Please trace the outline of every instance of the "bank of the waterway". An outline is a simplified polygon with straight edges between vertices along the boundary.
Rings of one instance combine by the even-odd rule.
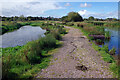
[[[64,26],[56,26],[43,23],[45,24],[41,26],[41,23],[39,22],[35,22],[34,27],[30,26],[28,26],[26,27],[36,28],[34,32],[34,29],[30,29],[30,28],[26,30],[27,29],[23,27],[22,26],[23,30],[20,35],[25,36],[22,38],[29,36],[31,37],[26,39],[30,40],[29,39],[34,41],[30,41],[26,44],[22,46],[11,47],[1,48],[2,50],[2,76],[3,80],[13,80],[24,79],[22,78],[27,79],[29,78],[30,80],[34,77],[37,72],[46,67],[47,67],[50,60],[51,56],[56,49],[57,48],[61,46],[61,42],[58,41],[63,37],[60,36],[66,34],[66,29],[65,31]],[[43,27],[41,28],[47,30],[46,34],[45,32],[45,37],[43,37],[39,38],[39,36],[42,35],[41,31],[36,27],[39,26]],[[39,31],[39,34],[35,36],[38,37],[38,39],[36,40],[32,40],[35,39],[34,34],[37,34],[37,31]],[[19,31],[21,28],[16,31],[20,32]],[[30,38],[34,37],[33,38],[33,39]],[[26,32],[28,33],[25,33]]]

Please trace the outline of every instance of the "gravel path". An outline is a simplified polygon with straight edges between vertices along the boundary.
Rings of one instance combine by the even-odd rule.
[[[53,55],[53,59],[51,60],[50,64],[46,69],[42,69],[42,70],[39,74],[38,72],[37,78],[112,78],[112,72],[110,72],[109,68],[109,64],[105,62],[101,59],[101,57],[91,46],[88,40],[82,33],[79,29],[77,29],[70,27],[64,26],[69,29],[70,29],[68,34],[65,35],[62,40],[64,44],[63,47],[60,48],[58,52]]]

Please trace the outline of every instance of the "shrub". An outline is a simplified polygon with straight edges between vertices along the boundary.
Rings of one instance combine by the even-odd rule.
[[[106,52],[106,51],[101,50],[100,52],[102,57],[105,61],[110,63],[114,62],[114,60],[112,56],[111,56],[107,53]]]
[[[102,49],[100,50],[107,52],[105,53],[109,53],[109,50],[107,45],[102,46]]]
[[[68,26],[73,26],[75,24],[71,23],[67,23]]]
[[[46,37],[41,38],[39,41],[40,46],[42,49],[46,49],[49,48],[47,49],[51,48],[55,48],[56,46],[56,41],[55,37],[51,34],[47,34]]]
[[[51,33],[57,40],[61,40],[62,38],[62,37],[58,31],[59,30],[53,30],[52,32],[51,30]]]
[[[111,32],[107,31],[105,33],[105,38],[108,39],[110,38],[110,33]]]
[[[88,39],[90,40],[94,40],[94,37],[90,37],[89,35]]]
[[[96,42],[102,42],[102,40],[101,39],[97,39]]]
[[[114,76],[119,78],[120,66],[115,63],[117,62],[112,62],[114,63],[110,64],[110,69],[114,72]]]
[[[39,41],[33,41],[31,42],[30,42],[26,45],[24,46],[22,51],[24,54],[28,62],[31,64],[39,63],[42,56],[41,53],[42,51],[40,46],[38,42]]]
[[[116,49],[114,48],[112,48],[109,52],[110,55],[114,55],[116,53]]]
[[[83,25],[79,24],[77,24],[77,27],[79,27],[83,28]]]
[[[67,33],[66,30],[61,27],[58,29],[58,32],[61,34],[66,34]]]
[[[62,22],[62,25],[66,25],[66,23],[64,22]]]

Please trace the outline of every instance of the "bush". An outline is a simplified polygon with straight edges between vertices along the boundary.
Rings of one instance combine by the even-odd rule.
[[[79,27],[83,28],[83,25],[79,24],[77,24],[77,27]]]
[[[117,63],[116,65],[116,62],[112,62],[114,63],[110,64],[110,69],[114,72],[114,76],[119,78],[120,67]],[[118,80],[119,80],[119,79],[118,78]]]
[[[75,24],[71,23],[67,23],[68,26],[73,26]]]
[[[53,32],[52,30],[50,34],[52,34],[57,40],[61,40],[62,38],[62,37],[58,31],[59,30],[53,30]]]
[[[39,43],[37,42],[39,41],[34,41],[30,42],[26,45],[24,46],[22,51],[25,55],[27,61],[31,64],[39,63],[41,60],[42,55],[41,54],[42,51]]]
[[[46,37],[44,37],[40,39],[38,44],[40,44],[40,47],[43,49],[55,48],[56,46],[56,41],[55,37],[51,34],[47,34]]]
[[[110,38],[110,33],[111,32],[107,31],[105,33],[105,38],[108,39]]]
[[[98,39],[94,41],[96,42],[96,43],[100,45],[104,44],[104,41],[100,39]]]
[[[100,52],[102,57],[105,61],[110,63],[114,62],[114,60],[112,56],[111,56],[107,53],[106,52],[106,51],[101,50]]]
[[[58,29],[58,32],[61,34],[66,34],[67,33],[66,30],[61,27]]]
[[[66,23],[64,22],[62,22],[62,25],[66,25]]]
[[[107,45],[102,46],[102,49],[100,50],[107,52],[105,53],[109,53],[109,50]]]
[[[114,49],[113,47],[109,52],[110,55],[115,55],[116,51],[115,47]]]
[[[98,43],[103,41],[101,39],[97,39],[96,42],[98,42]]]

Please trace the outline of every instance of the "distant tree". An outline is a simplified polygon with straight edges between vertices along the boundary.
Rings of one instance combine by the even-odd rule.
[[[17,21],[18,20],[18,16],[14,16],[16,17],[13,17],[13,21]]]
[[[2,17],[0,15],[0,21],[2,21]]]
[[[86,21],[88,21],[88,19],[86,18],[83,19]]]
[[[28,21],[31,21],[32,19],[31,15],[30,17],[29,15],[27,18]]]
[[[91,16],[87,19],[92,20],[94,20],[94,18],[95,17]]]
[[[99,19],[98,18],[94,18],[95,21],[99,21]]]
[[[120,21],[120,19],[117,20]]]
[[[24,15],[19,15],[21,16],[17,19],[20,21],[25,21],[25,19]]]
[[[7,17],[6,16],[5,21],[10,21],[10,19],[11,18]]]
[[[115,18],[111,19],[114,21],[117,21],[117,19]]]
[[[107,18],[106,21],[112,21],[112,18]]]
[[[24,15],[20,15],[22,16],[17,17],[19,16],[9,17],[5,17],[5,16],[0,18],[2,18],[2,21],[29,21],[42,20],[51,20],[56,21],[61,20],[59,18],[49,17],[51,16],[47,17],[37,17],[39,16],[35,17],[29,16],[28,17],[24,17]]]
[[[74,21],[75,22],[79,21],[83,21],[83,19],[79,13],[75,12],[69,12],[67,16],[67,20],[70,21]]]
[[[61,22],[62,21],[68,22],[67,21],[68,16],[64,16],[61,18]]]

